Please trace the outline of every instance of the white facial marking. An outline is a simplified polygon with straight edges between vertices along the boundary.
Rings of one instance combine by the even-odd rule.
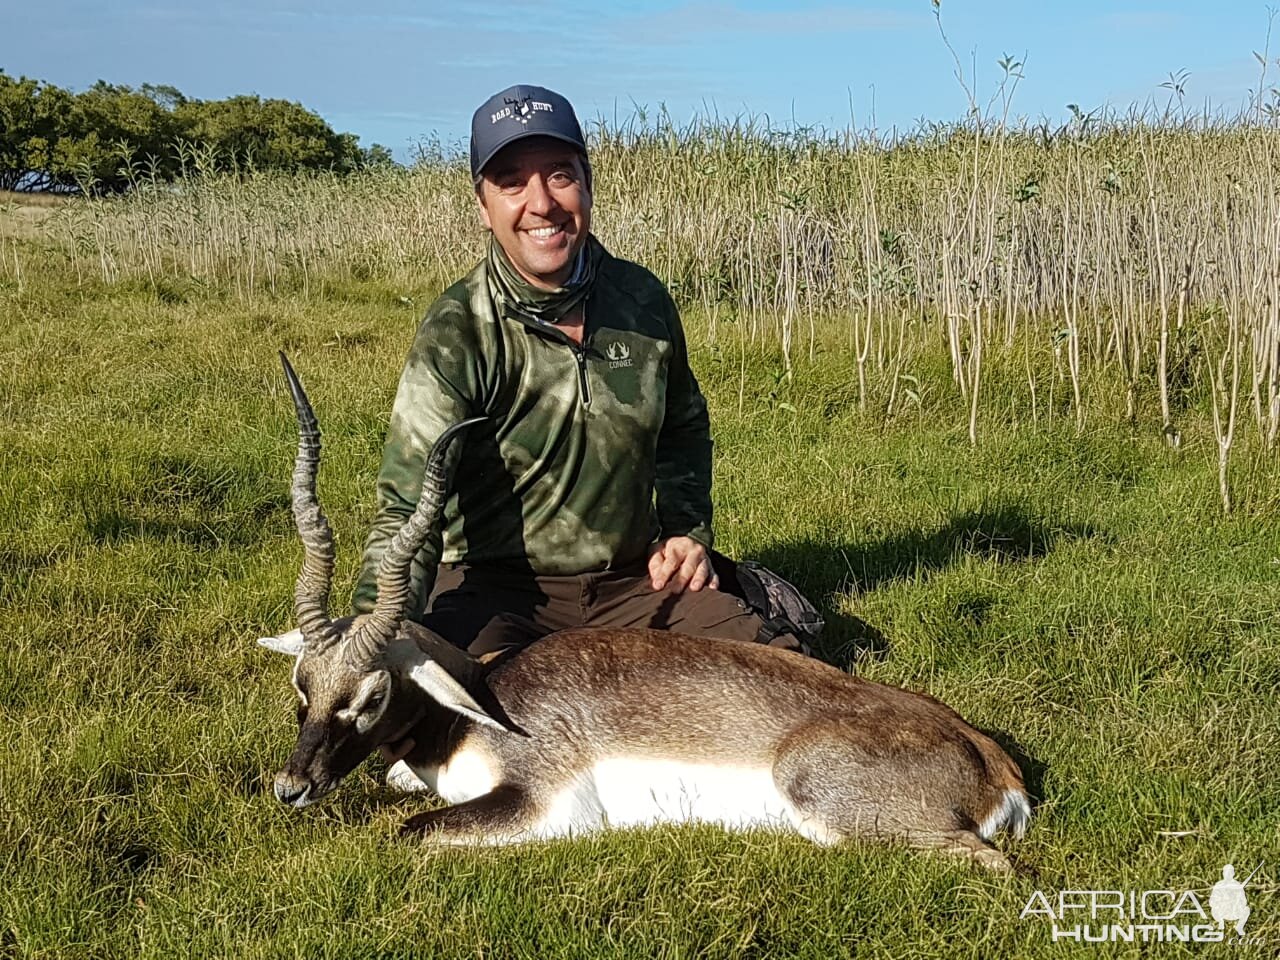
[[[295,660],[291,674],[291,682],[296,692],[303,707],[308,707],[308,702],[307,697],[298,683],[298,667],[301,657]]]
[[[337,717],[345,722],[354,722],[358,733],[365,733],[380,719],[386,708],[389,689],[389,675],[384,671],[378,671],[365,677],[348,707],[337,712]]]

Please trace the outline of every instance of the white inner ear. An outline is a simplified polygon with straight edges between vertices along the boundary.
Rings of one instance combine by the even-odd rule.
[[[298,682],[298,667],[300,663],[301,655],[295,661],[291,675],[291,682],[304,708],[308,706],[308,700]]]
[[[282,635],[269,637],[262,637],[257,640],[260,645],[276,652],[297,657],[301,656],[303,649],[303,639],[300,629],[295,629]]]
[[[486,713],[458,681],[453,678],[442,666],[433,660],[425,658],[408,669],[408,677],[433,699],[446,708],[498,729],[506,731],[505,727]]]

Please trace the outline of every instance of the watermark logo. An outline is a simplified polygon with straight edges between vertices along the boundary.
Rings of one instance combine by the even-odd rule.
[[[1229,922],[1234,924],[1237,935],[1242,938],[1245,936],[1245,924],[1251,914],[1244,888],[1253,873],[1243,882],[1235,881],[1234,865],[1228,864],[1222,870],[1222,879],[1215,883],[1210,893],[1209,908],[1213,919],[1221,929]]]
[[[1242,881],[1235,879],[1235,866],[1228,864],[1222,868],[1222,878],[1210,888],[1207,907],[1195,890],[1062,890],[1053,896],[1036,889],[1021,911],[1019,920],[1049,922],[1051,940],[1079,943],[1133,942],[1254,943],[1246,934],[1245,925],[1251,914],[1246,888],[1264,864],[1260,864]]]
[[[605,349],[605,354],[609,361],[609,368],[614,369],[633,366],[630,348],[624,343],[620,341],[614,341]]]

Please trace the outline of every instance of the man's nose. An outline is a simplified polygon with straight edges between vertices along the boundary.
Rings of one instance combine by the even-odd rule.
[[[525,206],[528,211],[537,215],[545,215],[549,213],[557,206],[556,201],[543,178],[539,175],[535,175],[527,181],[525,195]]]

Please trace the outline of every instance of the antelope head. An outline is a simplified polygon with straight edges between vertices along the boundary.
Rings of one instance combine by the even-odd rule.
[[[284,353],[280,355],[298,419],[299,442],[291,486],[292,511],[304,548],[304,559],[295,589],[296,631],[259,640],[266,647],[294,656],[293,684],[298,696],[298,743],[274,781],[274,792],[280,801],[301,808],[324,796],[377,747],[403,738],[436,704],[481,722],[501,726],[475,701],[467,688],[479,674],[475,661],[430,632],[405,621],[413,559],[439,520],[445,495],[445,463],[453,438],[481,417],[457,423],[440,437],[428,456],[420,502],[390,543],[378,567],[378,599],[372,613],[334,620],[327,615],[334,562],[333,536],[315,493],[321,445],[319,429],[311,405]]]

